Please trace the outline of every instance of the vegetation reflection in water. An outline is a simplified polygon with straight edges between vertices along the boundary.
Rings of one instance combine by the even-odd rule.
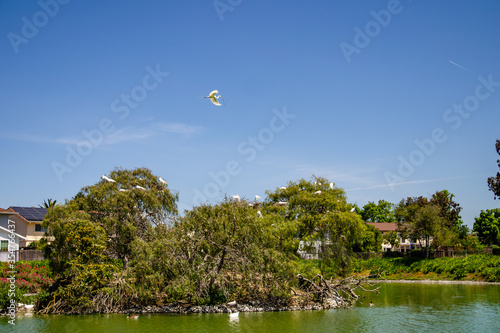
[[[127,319],[125,314],[74,316],[52,315],[27,317],[19,316],[16,321],[16,326],[9,325],[6,317],[0,318],[0,332],[69,332],[73,333],[86,332],[268,332],[399,332],[403,330],[407,332],[494,332],[498,329],[500,314],[500,285],[427,284],[419,283],[389,283],[382,286],[380,295],[365,294],[355,308],[331,310],[257,313],[240,313],[238,318],[232,319],[226,314],[200,314],[180,315],[158,314],[142,315],[136,320]],[[374,304],[373,308],[369,306],[371,300]]]

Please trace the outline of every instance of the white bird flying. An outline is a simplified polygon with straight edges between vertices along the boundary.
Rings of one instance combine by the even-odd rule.
[[[204,97],[210,99],[210,100],[214,105],[221,106],[220,101],[219,103],[218,99],[221,98],[223,97],[220,95],[215,95],[219,93],[218,90],[213,90],[208,96]]]
[[[104,175],[101,176],[102,179],[107,181],[110,182],[114,182],[116,181]]]
[[[160,183],[164,184],[166,187],[168,184],[168,182],[166,181],[161,177],[159,177],[159,179]]]
[[[136,189],[145,190],[147,189],[141,186],[137,185],[135,187]]]

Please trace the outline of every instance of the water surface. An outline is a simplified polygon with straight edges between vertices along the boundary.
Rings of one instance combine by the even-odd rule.
[[[232,319],[226,314],[195,314],[183,315],[159,314],[141,315],[136,321],[120,314],[76,316],[50,315],[34,315],[30,317],[18,315],[15,326],[8,324],[8,318],[4,317],[0,318],[0,332],[67,332],[71,333],[88,332],[96,333],[103,332],[219,332],[268,332],[272,333],[287,332],[473,332],[500,332],[500,285],[456,285],[392,283],[382,285],[380,294],[364,294],[355,308],[330,310],[256,313],[240,313],[237,319]],[[374,307],[369,306],[370,300],[374,303]]]

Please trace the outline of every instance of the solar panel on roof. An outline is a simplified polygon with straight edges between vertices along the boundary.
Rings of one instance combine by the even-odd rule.
[[[30,221],[42,221],[44,217],[47,213],[47,209],[45,208],[29,207],[23,207],[13,206],[12,209],[20,214],[21,216]]]

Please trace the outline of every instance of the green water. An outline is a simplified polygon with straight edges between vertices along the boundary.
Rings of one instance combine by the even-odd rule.
[[[86,332],[96,333],[103,332],[238,332],[427,332],[500,332],[500,285],[448,285],[426,284],[398,284],[384,284],[379,295],[365,294],[362,303],[351,309],[262,313],[240,313],[238,318],[232,319],[226,314],[208,314],[174,315],[160,314],[142,315],[137,319],[127,319],[125,315],[64,316],[60,315],[26,317],[21,315],[17,317],[15,326],[8,324],[8,318],[4,317],[0,318],[0,332],[67,332],[71,333]],[[374,303],[373,307],[368,307],[370,300]]]

